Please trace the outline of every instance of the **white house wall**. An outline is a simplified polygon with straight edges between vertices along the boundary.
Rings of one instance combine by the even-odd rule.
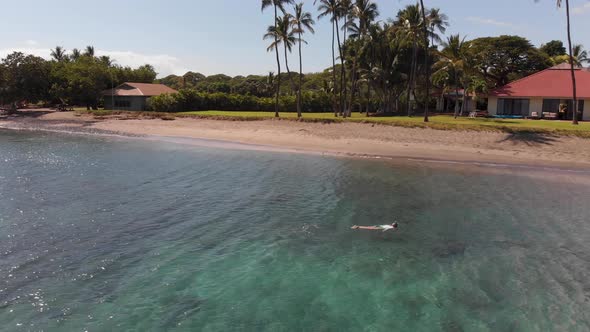
[[[496,97],[489,97],[488,100],[488,114],[491,115],[497,115],[497,110],[498,98]]]

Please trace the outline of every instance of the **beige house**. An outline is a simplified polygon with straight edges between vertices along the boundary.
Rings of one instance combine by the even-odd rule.
[[[561,64],[513,82],[492,91],[488,98],[488,113],[493,116],[511,118],[528,117],[569,120],[573,119],[573,105],[571,71],[568,64]],[[590,71],[584,68],[577,68],[575,72],[578,101],[579,120],[590,121]]]
[[[157,96],[168,93],[170,94],[178,92],[162,84],[134,83],[126,82],[113,89],[103,91],[104,103],[105,110],[116,110],[139,111],[145,111],[150,97]]]

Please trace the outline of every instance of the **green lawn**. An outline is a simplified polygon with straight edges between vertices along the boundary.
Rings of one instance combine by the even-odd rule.
[[[572,125],[570,121],[538,120],[502,119],[476,118],[478,119],[462,118],[455,119],[451,116],[445,115],[432,116],[429,123],[424,123],[423,118],[419,116],[413,117],[398,116],[392,117],[367,117],[363,114],[353,113],[352,117],[347,119],[337,118],[331,113],[303,113],[303,121],[336,121],[365,122],[408,127],[426,127],[445,130],[486,130],[512,132],[552,132],[560,134],[570,134],[583,137],[590,137],[590,122],[582,122],[577,126]],[[240,120],[252,120],[274,118],[274,113],[270,112],[213,111],[199,111],[195,112],[180,113],[179,116],[193,116],[211,118],[226,118]],[[281,113],[281,119],[297,119],[296,113]]]
[[[432,116],[429,123],[424,123],[421,116],[411,117],[402,116],[380,117],[367,117],[363,114],[353,113],[352,117],[347,119],[337,118],[331,113],[304,113],[301,121],[329,123],[340,122],[359,122],[405,127],[411,127],[430,128],[442,130],[464,130],[487,131],[496,131],[514,133],[533,133],[567,135],[590,138],[590,122],[582,122],[577,126],[572,125],[571,122],[565,121],[537,120],[500,119],[476,118],[478,119],[461,118],[455,119],[451,116],[447,115]],[[202,111],[175,113],[134,112],[116,111],[87,111],[83,109],[76,109],[77,112],[94,114],[98,116],[104,116],[118,114],[125,114],[129,116],[147,116],[171,120],[175,117],[188,117],[242,121],[254,121],[274,118],[274,112],[225,111]],[[280,120],[286,120],[297,121],[297,113],[280,113]]]

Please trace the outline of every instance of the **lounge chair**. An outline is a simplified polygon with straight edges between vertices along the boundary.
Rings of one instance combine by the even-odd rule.
[[[538,120],[542,118],[542,116],[540,116],[538,112],[531,112],[531,116],[527,117],[527,119],[529,119]]]
[[[553,120],[554,120],[558,119],[558,115],[557,113],[549,112],[543,112],[542,114],[544,119]]]

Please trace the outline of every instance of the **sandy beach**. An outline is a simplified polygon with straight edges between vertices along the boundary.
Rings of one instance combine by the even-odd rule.
[[[30,111],[17,116],[0,117],[0,128],[59,131],[94,134],[113,134],[127,136],[139,136],[206,139],[255,145],[259,148],[268,148],[359,157],[410,158],[446,161],[491,163],[578,168],[590,168],[590,140],[581,138],[538,134],[517,134],[494,132],[464,131],[450,131],[414,128],[406,128],[374,124],[348,123],[327,124],[272,120],[256,121],[233,121],[181,118],[171,121],[156,119],[129,119],[121,116],[97,117],[69,112],[56,112]]]

